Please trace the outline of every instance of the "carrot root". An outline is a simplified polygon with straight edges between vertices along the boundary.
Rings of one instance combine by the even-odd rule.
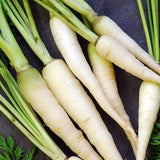
[[[99,152],[104,158],[105,159],[120,160],[122,159],[116,147],[113,139],[107,128],[101,118],[100,115],[96,109],[96,108],[92,101],[85,91],[80,83],[68,68],[66,64],[61,60],[56,60],[51,63],[47,65],[43,71],[43,75],[49,87],[58,100],[66,111],[80,127],[86,134],[91,143],[96,147]],[[89,158],[93,160],[96,159],[95,155]]]
[[[160,85],[156,84],[151,82],[143,81],[140,87],[139,100],[139,117],[138,121],[139,125],[138,132],[138,143],[137,156],[137,160],[144,160],[147,148],[150,138],[154,125],[155,122],[157,118],[158,110],[159,112],[160,100]]]
[[[160,76],[145,66],[139,61],[129,52],[127,51],[125,47],[124,47],[117,41],[111,37],[106,35],[102,35],[98,40],[96,44],[96,49],[98,54],[103,57],[107,59],[111,62],[123,69],[135,76],[143,80],[150,81],[160,84]]]

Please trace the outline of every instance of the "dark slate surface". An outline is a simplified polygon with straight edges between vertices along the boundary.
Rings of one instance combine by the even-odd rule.
[[[111,18],[127,33],[141,46],[146,50],[146,44],[142,26],[137,5],[135,0],[88,0],[88,1],[96,11],[100,14],[105,14]],[[137,132],[137,127],[138,119],[137,121],[138,109],[138,92],[141,81],[117,67],[115,67],[117,82],[120,95],[125,106],[126,110],[130,117],[134,127]],[[49,51],[54,58],[62,58],[55,45],[48,25],[49,19],[48,12],[30,0],[32,7],[33,13],[36,19],[37,26],[40,32],[40,34]],[[103,119],[114,138],[116,144],[121,154],[125,160],[135,160],[131,147],[123,132],[117,124],[105,113],[100,109],[97,104],[97,108],[102,116]],[[0,132],[6,136],[12,134],[16,139],[16,143],[23,145],[27,150],[32,147],[33,144],[29,142],[29,140],[25,138],[21,132],[12,125],[10,121],[0,113]],[[28,47],[22,40],[21,43],[25,54],[28,58],[31,64],[35,67],[41,71],[42,67],[42,63],[38,59],[37,57],[33,55],[31,50]],[[61,148],[68,156],[73,154],[57,136],[56,136],[45,126],[48,132],[51,136]],[[48,160],[50,159],[39,150],[36,153],[36,160]],[[80,41],[83,46],[84,52],[87,42],[80,37]]]

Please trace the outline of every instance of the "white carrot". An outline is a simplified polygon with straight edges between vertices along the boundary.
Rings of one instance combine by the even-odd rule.
[[[156,84],[151,82],[143,81],[140,88],[139,99],[139,107],[138,132],[138,141],[137,156],[137,160],[143,160],[145,159],[147,147],[149,142],[150,138],[153,128],[155,122],[157,118],[158,110],[159,112],[160,100],[160,85]]]
[[[88,142],[83,136],[81,131],[76,129],[66,113],[59,104],[56,99],[48,88],[45,82],[42,78],[40,74],[33,68],[28,69],[30,70],[23,71],[19,73],[17,77],[18,83],[22,92],[33,107],[36,112],[40,115],[48,127],[56,134],[78,155],[83,159],[90,160],[99,160],[101,159],[96,153]]]
[[[122,119],[112,107],[109,103],[105,96],[103,91],[100,85],[87,62],[84,56],[81,48],[77,39],[75,32],[72,31],[69,27],[56,17],[52,17],[50,20],[50,26],[55,42],[57,45],[61,53],[72,71],[78,78],[89,90],[94,97],[103,109],[121,126],[125,132],[132,145],[134,151],[136,154],[136,144],[137,140],[136,135],[131,128],[127,126],[126,122]]]
[[[135,58],[132,54],[128,52],[128,50],[124,47],[117,41],[111,37],[106,35],[102,35],[98,40],[96,44],[96,49],[98,54],[103,57],[107,59],[111,62],[130,73],[137,77],[138,77],[143,80],[155,82],[159,84],[160,84],[160,76],[155,73],[151,70],[145,66]]]
[[[86,134],[91,143],[96,147],[99,152],[103,157],[105,159],[115,160],[122,159],[116,147],[112,137],[101,118],[92,101],[85,91],[80,83],[74,76],[65,63],[61,60],[56,60],[47,65],[43,70],[43,75],[49,87],[58,100],[67,112],[80,127]]]
[[[130,127],[132,127],[129,117],[126,112],[125,110],[122,102],[119,95],[116,81],[115,76],[114,68],[113,64],[104,58],[98,55],[95,48],[94,44],[90,43],[88,46],[88,51],[89,59],[91,63],[93,71],[96,77],[100,83],[101,86],[105,94],[111,105],[112,106],[113,106],[117,113],[127,122]]]

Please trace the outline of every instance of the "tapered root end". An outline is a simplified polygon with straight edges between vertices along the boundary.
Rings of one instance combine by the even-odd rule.
[[[132,128],[128,128],[128,130],[127,128],[125,132],[127,136],[127,137],[130,142],[135,156],[137,155],[137,150],[138,138],[136,134]]]

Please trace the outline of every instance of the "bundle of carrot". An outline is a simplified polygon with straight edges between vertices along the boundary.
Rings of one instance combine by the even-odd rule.
[[[105,16],[98,16],[96,12],[83,0],[34,0],[49,11],[50,15],[50,27],[55,41],[68,66],[61,60],[55,60],[51,57],[42,41],[41,40],[35,25],[33,17],[27,0],[23,0],[25,12],[23,10],[17,0],[1,0],[3,7],[8,15],[31,48],[44,64],[45,66],[42,72],[44,78],[48,86],[59,102],[65,110],[81,128],[86,134],[91,143],[93,144],[104,159],[114,160],[122,159],[114,143],[112,136],[108,131],[89,96],[86,93],[80,83],[75,77],[76,76],[87,88],[101,107],[107,113],[121,126],[130,142],[137,160],[144,160],[145,154],[141,152],[141,148],[145,150],[144,146],[142,147],[139,136],[140,137],[150,136],[147,132],[141,134],[141,130],[144,131],[143,127],[140,123],[146,121],[140,118],[139,125],[138,144],[137,143],[137,137],[119,96],[114,73],[113,64],[116,65],[144,81],[141,87],[140,94],[140,111],[139,117],[145,118],[144,116],[151,112],[157,112],[159,108],[157,108],[149,112],[145,110],[147,109],[142,96],[148,96],[148,89],[143,94],[144,86],[150,85],[156,94],[152,100],[155,106],[159,106],[159,92],[160,76],[158,75],[160,72],[160,67],[158,63],[122,30],[109,18]],[[83,159],[101,159],[101,157],[97,154],[88,146],[92,152],[86,151],[90,154],[85,154],[85,148],[83,145],[74,147],[77,143],[78,139],[74,139],[75,141],[65,138],[62,134],[68,132],[62,131],[60,137],[65,139],[67,144]],[[30,94],[28,86],[23,84],[23,81],[27,79],[28,73],[27,75],[19,79],[20,88],[29,101],[35,108],[40,115],[44,120],[48,126],[56,132],[52,127],[51,121],[46,118],[39,110],[38,105],[41,106],[42,100],[37,106],[32,98],[35,94]],[[75,31],[91,43],[88,46],[88,52],[93,72],[85,58],[76,36]],[[67,5],[76,10],[86,18],[93,31],[85,26],[72,12],[66,5]],[[8,55],[15,68],[19,70],[23,64],[17,63],[15,65],[16,57],[9,53]],[[155,35],[157,32],[157,13],[154,17],[154,27],[156,28]],[[23,66],[28,66],[25,58],[20,54],[18,54],[22,60],[19,62],[25,62]],[[157,38],[155,38],[155,51],[157,51],[159,47],[157,44]],[[152,123],[155,119],[156,113],[154,117],[150,116]],[[158,2],[152,2],[155,7]],[[46,108],[41,110],[46,113],[47,116]],[[4,48],[4,52],[8,52],[5,46]],[[141,108],[145,108],[142,115]],[[150,131],[154,124],[150,125]],[[143,142],[147,144],[146,138]],[[35,98],[39,100],[39,96]],[[157,97],[157,102],[154,98]],[[149,101],[150,99],[150,94],[148,99]],[[150,101],[146,104],[149,105]],[[73,131],[70,130],[72,135]],[[24,68],[26,71],[28,68]],[[50,112],[52,109],[50,106]]]

